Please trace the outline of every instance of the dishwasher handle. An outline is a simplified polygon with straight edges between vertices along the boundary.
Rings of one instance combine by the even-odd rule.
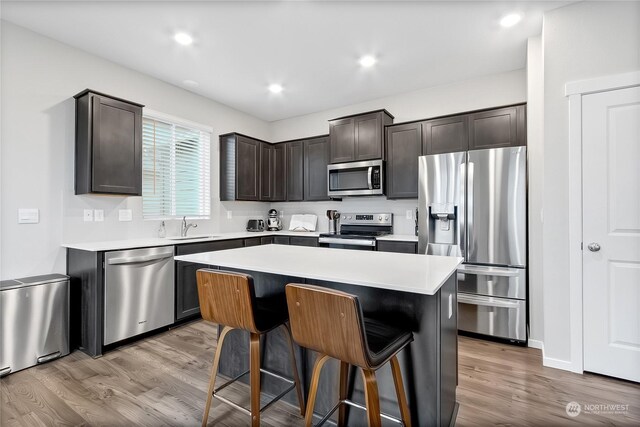
[[[161,253],[163,254],[158,254],[142,256],[126,257],[113,258],[108,260],[108,265],[115,265],[126,264],[139,263],[160,260],[173,257],[173,253]]]

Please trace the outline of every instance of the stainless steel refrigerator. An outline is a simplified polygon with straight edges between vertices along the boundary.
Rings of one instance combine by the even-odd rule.
[[[423,156],[419,157],[419,205],[418,209],[419,253],[463,257],[464,261],[458,271],[458,320],[460,330],[520,342],[527,341],[527,306],[526,147],[502,148]]]

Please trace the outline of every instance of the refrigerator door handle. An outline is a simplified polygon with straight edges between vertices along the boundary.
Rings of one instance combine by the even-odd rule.
[[[465,254],[465,260],[469,260],[472,254],[471,253],[475,245],[474,226],[474,163],[469,160],[467,166],[467,188],[466,201],[467,207],[466,230],[466,236],[467,250]]]
[[[458,205],[457,217],[459,237],[459,243],[462,257],[466,260],[467,259],[466,222],[466,213],[465,209],[466,205],[466,196],[465,192],[466,182],[467,164],[464,162],[459,165],[460,173],[460,194],[462,195],[459,206]]]
[[[477,305],[491,307],[511,309],[517,309],[521,306],[518,300],[515,301],[501,298],[488,297],[463,294],[458,294],[457,298],[458,302],[464,304]]]

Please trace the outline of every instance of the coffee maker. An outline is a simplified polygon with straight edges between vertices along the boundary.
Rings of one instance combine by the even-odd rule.
[[[267,230],[270,231],[277,231],[282,230],[282,223],[279,218],[278,213],[278,211],[274,209],[270,209],[268,215],[267,226]]]

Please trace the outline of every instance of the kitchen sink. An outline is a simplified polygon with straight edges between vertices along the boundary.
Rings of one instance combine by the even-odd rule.
[[[188,240],[203,239],[214,238],[219,236],[211,235],[191,235],[189,236],[184,236],[186,237],[179,236],[167,237],[168,240],[178,240],[176,241],[183,240]]]

